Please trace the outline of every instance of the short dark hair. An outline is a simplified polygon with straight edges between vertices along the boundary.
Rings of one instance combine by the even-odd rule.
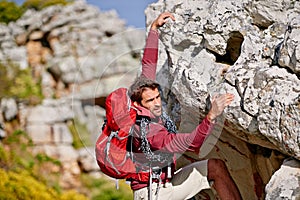
[[[144,76],[139,76],[130,87],[129,90],[129,95],[132,101],[139,102],[137,103],[141,104],[142,98],[142,93],[148,88],[152,89],[153,90],[157,88],[158,90],[160,86],[156,81],[155,81],[151,79],[147,78]]]

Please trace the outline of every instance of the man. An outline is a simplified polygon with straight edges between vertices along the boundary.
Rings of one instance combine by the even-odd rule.
[[[133,151],[136,155],[135,159],[146,165],[159,166],[158,175],[153,179],[151,179],[147,182],[142,182],[138,180],[131,180],[131,187],[134,192],[134,199],[136,200],[156,198],[161,200],[176,199],[180,200],[191,198],[199,192],[204,189],[210,188],[209,182],[213,182],[213,186],[222,200],[227,200],[241,199],[240,194],[223,161],[216,159],[212,159],[196,162],[185,167],[175,172],[175,163],[174,154],[188,151],[197,152],[207,136],[211,131],[215,120],[234,99],[234,95],[230,94],[219,95],[212,98],[211,109],[207,115],[192,133],[181,133],[175,134],[168,130],[164,124],[162,105],[159,89],[159,84],[155,82],[156,76],[156,69],[158,53],[158,28],[162,26],[167,22],[168,18],[175,20],[174,16],[169,13],[163,13],[152,23],[147,40],[142,61],[142,74],[132,85],[129,90],[129,94],[136,108],[139,115],[148,116],[151,120],[146,128],[148,132],[146,137],[152,151],[169,156],[169,163],[157,162],[147,162],[146,157],[141,150],[141,146],[143,142],[141,138],[141,127],[136,125],[134,130],[132,143]]]

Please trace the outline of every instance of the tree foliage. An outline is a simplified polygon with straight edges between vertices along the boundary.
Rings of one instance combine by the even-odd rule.
[[[30,9],[41,10],[49,6],[56,5],[66,5],[73,2],[73,0],[26,0],[23,4],[22,6],[26,9]]]
[[[24,13],[27,9],[30,9],[41,10],[47,7],[55,5],[66,5],[70,3],[74,2],[74,0],[26,0],[21,6],[17,5],[14,1],[0,0],[0,22],[2,22],[8,24],[9,22],[18,20]]]
[[[23,7],[18,6],[16,3],[7,1],[5,0],[1,0],[0,3],[0,22],[3,22],[7,24],[12,21],[15,21],[21,17],[24,11]]]

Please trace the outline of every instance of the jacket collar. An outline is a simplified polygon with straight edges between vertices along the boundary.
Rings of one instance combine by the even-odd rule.
[[[135,107],[137,111],[137,115],[141,116],[150,117],[148,118],[153,119],[157,118],[150,112],[150,110],[141,106],[133,106]]]

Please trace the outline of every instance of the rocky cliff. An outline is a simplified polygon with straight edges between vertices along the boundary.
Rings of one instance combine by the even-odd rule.
[[[170,102],[176,105],[168,108],[180,118],[180,129],[184,131],[191,130],[199,121],[199,115],[203,117],[206,113],[210,98],[215,94],[228,92],[235,94],[235,100],[225,111],[222,118],[218,122],[218,126],[201,150],[199,157],[204,158],[218,157],[225,161],[239,187],[244,199],[300,199],[300,193],[300,142],[299,121],[300,103],[299,99],[300,91],[299,68],[300,64],[299,43],[300,5],[298,1],[253,1],[249,0],[237,1],[202,1],[161,0],[147,8],[146,12],[148,25],[161,11],[168,11],[175,14],[176,21],[168,24],[161,29],[161,53],[162,65],[161,76],[168,77],[168,81],[163,81]],[[285,179],[284,183],[278,183]]]
[[[160,29],[161,40],[160,47],[158,80],[163,86],[166,105],[181,131],[191,131],[205,115],[209,107],[210,98],[215,94],[229,92],[235,94],[235,99],[218,121],[215,129],[202,148],[199,155],[188,154],[178,155],[181,166],[193,160],[208,158],[220,158],[225,161],[245,200],[264,199],[300,199],[300,135],[299,131],[300,115],[299,96],[300,92],[299,69],[299,22],[300,3],[296,1],[246,1],[214,1],[198,0],[192,1],[170,0],[160,0],[146,8],[147,26],[163,11],[173,12],[177,21],[168,23]],[[18,22],[0,26],[0,59],[2,63],[14,63],[23,68],[32,68],[33,79],[41,79],[43,95],[45,99],[40,105],[32,106],[9,99],[1,99],[2,121],[7,122],[15,118],[19,120],[22,128],[28,132],[35,145],[33,152],[43,152],[64,162],[61,183],[64,188],[78,187],[78,176],[82,171],[93,173],[99,171],[93,155],[93,145],[85,144],[86,148],[75,150],[72,145],[73,141],[69,126],[75,119],[86,126],[90,134],[89,139],[93,144],[100,131],[104,116],[103,102],[108,93],[117,87],[129,85],[140,69],[140,57],[145,39],[145,31],[125,27],[124,23],[114,11],[104,12],[82,1],[78,1],[65,7],[53,6],[38,12],[29,9]],[[207,195],[215,196],[210,190],[198,195],[198,200]],[[5,137],[5,127],[0,126],[0,137]],[[78,137],[83,137],[81,132],[77,131]]]

